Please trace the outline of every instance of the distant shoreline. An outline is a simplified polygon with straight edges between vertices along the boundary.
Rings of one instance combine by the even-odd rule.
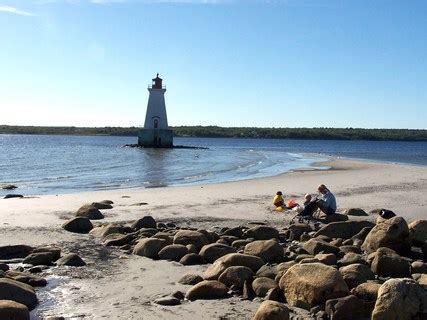
[[[427,141],[427,130],[423,129],[374,129],[352,128],[268,128],[246,127],[192,126],[170,127],[174,132],[174,137],[209,138],[241,138],[264,139],[289,139],[312,140],[355,140],[378,141],[406,141],[410,142]],[[43,135],[68,135],[91,136],[132,136],[136,137],[140,128],[136,127],[78,127],[66,126],[62,127],[48,126],[20,126],[0,125],[0,134],[20,134]]]

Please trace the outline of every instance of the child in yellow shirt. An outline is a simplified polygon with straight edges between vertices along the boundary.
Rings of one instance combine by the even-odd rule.
[[[281,207],[285,206],[284,205],[283,193],[280,191],[278,191],[275,196],[273,200],[274,207],[275,206],[277,207],[275,208]]]

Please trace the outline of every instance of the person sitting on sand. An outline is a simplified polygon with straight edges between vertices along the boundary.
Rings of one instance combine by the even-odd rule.
[[[318,188],[318,192],[321,194],[321,198],[317,200],[317,205],[320,210],[327,215],[330,215],[335,214],[336,210],[337,209],[335,196],[332,193],[324,184],[320,184]]]
[[[275,196],[273,200],[273,203],[276,208],[281,207],[285,206],[284,205],[284,201],[283,194],[281,191],[277,191]]]

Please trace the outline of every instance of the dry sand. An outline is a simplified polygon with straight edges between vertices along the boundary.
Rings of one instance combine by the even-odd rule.
[[[187,319],[250,319],[259,304],[255,302],[241,301],[237,298],[192,302],[173,307],[162,307],[151,303],[154,299],[178,290],[186,291],[186,287],[176,283],[183,274],[191,272],[202,273],[207,266],[184,267],[174,262],[156,261],[140,257],[123,255],[118,249],[105,248],[90,236],[74,234],[64,231],[60,226],[67,219],[84,203],[109,199],[115,202],[112,210],[102,210],[106,217],[102,222],[135,220],[145,215],[151,215],[160,221],[172,221],[181,226],[235,226],[251,220],[265,220],[277,225],[285,223],[292,215],[272,212],[271,203],[274,193],[279,190],[301,202],[303,195],[308,192],[314,193],[318,184],[324,183],[336,194],[339,210],[354,207],[361,207],[367,211],[377,208],[388,208],[410,221],[427,217],[426,195],[427,187],[427,168],[423,167],[335,159],[323,164],[331,170],[300,170],[274,177],[218,184],[148,189],[125,189],[58,195],[38,196],[31,198],[0,200],[0,245],[13,244],[39,245],[44,244],[56,244],[71,252],[77,252],[88,262],[88,266],[78,270],[53,268],[48,275],[49,287],[38,292],[42,304],[32,314],[33,319],[38,319],[42,315],[63,315],[70,319]],[[148,205],[135,205],[143,202]]]

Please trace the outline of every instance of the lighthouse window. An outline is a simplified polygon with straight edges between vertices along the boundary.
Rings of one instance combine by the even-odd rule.
[[[154,128],[158,128],[158,119],[154,119]]]

